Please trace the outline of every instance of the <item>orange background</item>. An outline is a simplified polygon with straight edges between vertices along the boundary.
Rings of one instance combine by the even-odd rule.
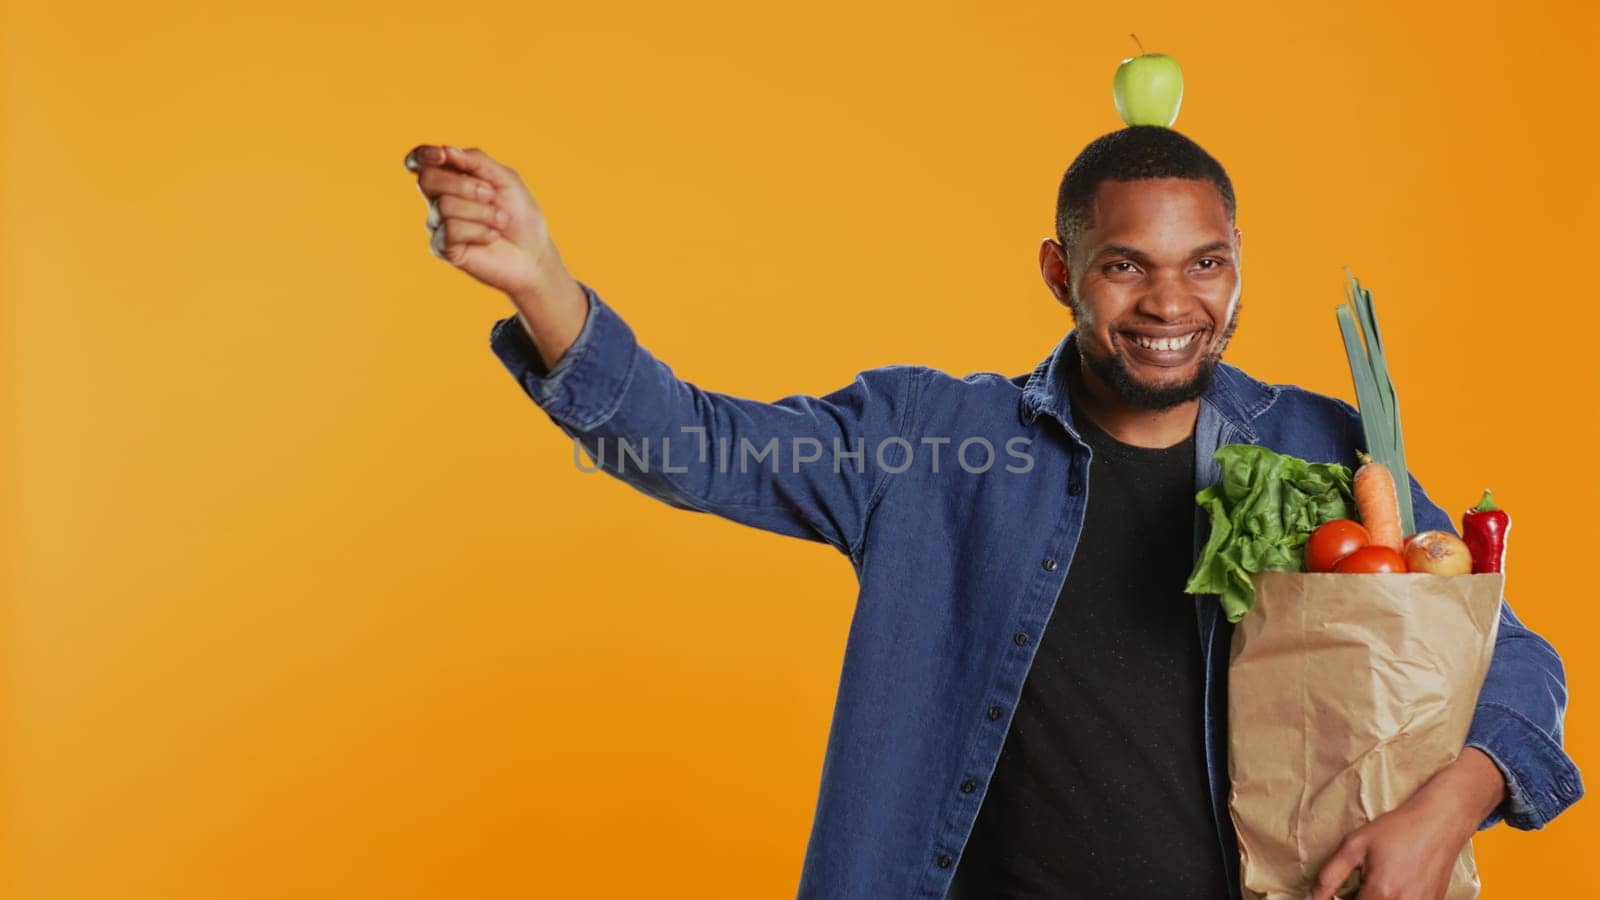
[[[667,507],[573,464],[570,443],[522,393],[487,347],[489,327],[510,305],[427,252],[423,202],[400,160],[419,141],[481,146],[527,175],[570,266],[622,312],[647,346],[697,384],[760,399],[837,388],[861,368],[899,361],[1018,374],[1046,355],[1069,324],[1035,268],[1062,169],[1088,140],[1118,126],[1108,89],[1131,32],[1183,63],[1189,88],[1178,125],[1228,165],[1240,195],[1246,306],[1229,358],[1258,376],[1352,397],[1333,312],[1346,263],[1374,290],[1402,399],[1410,460],[1437,501],[1459,511],[1488,484],[1514,516],[1508,597],[1566,656],[1572,698],[1566,745],[1600,785],[1600,681],[1589,534],[1600,497],[1595,474],[1596,196],[1589,89],[1597,22],[1576,3],[1260,5],[858,2],[769,7],[737,3],[530,3],[5,4],[1,25],[5,89],[0,189],[5,394],[0,894],[8,898],[781,897],[796,889],[856,585],[836,551]],[[1489,898],[1573,897],[1594,889],[1600,805],[1588,799],[1537,835],[1498,828],[1476,841]]]

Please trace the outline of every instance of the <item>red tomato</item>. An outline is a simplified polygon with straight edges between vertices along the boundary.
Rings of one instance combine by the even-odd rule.
[[[1380,545],[1368,545],[1355,551],[1337,563],[1333,572],[1351,574],[1404,573],[1408,571],[1403,558],[1394,549]]]
[[[1370,543],[1370,534],[1364,526],[1357,522],[1347,519],[1336,519],[1319,526],[1309,538],[1305,547],[1306,568],[1312,572],[1333,572],[1338,561]]]

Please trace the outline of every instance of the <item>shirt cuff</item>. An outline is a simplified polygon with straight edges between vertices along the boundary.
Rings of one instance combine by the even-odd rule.
[[[1576,766],[1555,740],[1515,710],[1502,704],[1487,701],[1478,705],[1466,744],[1487,754],[1500,770],[1506,782],[1506,799],[1478,826],[1480,830],[1503,820],[1511,827],[1524,830],[1540,829],[1583,795],[1584,789]]]
[[[592,288],[580,281],[587,301],[587,315],[578,335],[553,367],[547,370],[523,322],[515,315],[495,321],[490,333],[490,347],[531,399],[557,423],[585,432],[607,421],[620,404],[633,369],[637,345],[633,331],[610,306],[601,300]]]

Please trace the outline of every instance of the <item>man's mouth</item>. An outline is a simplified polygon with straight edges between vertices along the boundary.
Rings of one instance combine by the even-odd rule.
[[[1174,351],[1183,349],[1201,333],[1199,330],[1175,337],[1151,337],[1146,335],[1134,334],[1129,334],[1138,345],[1148,349],[1164,351]]]
[[[1193,359],[1202,345],[1200,338],[1207,332],[1203,328],[1175,334],[1152,334],[1127,331],[1122,332],[1130,358],[1148,365],[1163,367],[1173,367],[1185,365]]]

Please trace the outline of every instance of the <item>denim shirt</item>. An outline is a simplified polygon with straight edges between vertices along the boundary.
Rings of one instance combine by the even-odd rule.
[[[859,584],[824,756],[819,794],[798,887],[799,898],[939,898],[945,896],[995,766],[1037,646],[1073,560],[1089,492],[1090,451],[1076,428],[1062,374],[1078,359],[1073,330],[1031,372],[1013,377],[984,372],[958,377],[924,365],[888,365],[861,371],[851,383],[821,396],[797,394],[766,402],[709,391],[681,379],[637,341],[629,324],[583,282],[588,315],[575,342],[548,372],[518,315],[494,322],[490,346],[533,402],[603,470],[659,501],[777,533],[831,544],[850,560]],[[1480,826],[1538,829],[1583,795],[1579,772],[1561,745],[1567,690],[1562,662],[1548,641],[1526,628],[1503,603],[1497,642],[1466,741],[1492,758],[1506,778],[1506,799]],[[1293,386],[1263,383],[1222,362],[1199,406],[1196,430],[1196,491],[1220,477],[1213,452],[1226,443],[1251,443],[1313,461],[1355,463],[1363,432],[1351,404]],[[1232,894],[1238,895],[1238,851],[1228,808],[1226,684],[1231,629],[1214,595],[1173,598],[1192,603],[1204,658],[1205,741],[1214,820]],[[1411,478],[1417,530],[1456,528]],[[1202,548],[1210,524],[1196,506],[1195,550]]]

